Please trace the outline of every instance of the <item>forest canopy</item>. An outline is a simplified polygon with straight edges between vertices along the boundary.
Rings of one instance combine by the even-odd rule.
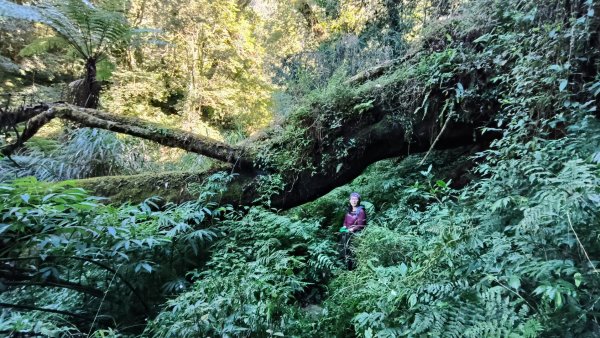
[[[599,35],[598,2],[591,0],[359,0],[188,0],[0,1],[0,334],[10,336],[143,337],[422,337],[594,337],[599,335],[600,285],[598,228],[600,224]],[[338,257],[338,233],[351,191],[359,191],[369,224],[351,239],[352,270]]]

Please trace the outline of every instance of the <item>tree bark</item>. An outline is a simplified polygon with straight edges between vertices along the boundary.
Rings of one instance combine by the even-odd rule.
[[[87,108],[98,108],[99,97],[101,86],[96,77],[97,69],[96,71],[97,62],[97,58],[93,57],[89,57],[86,61],[85,68],[85,76],[84,78],[73,82],[70,86],[72,87],[73,103],[77,106]]]
[[[41,114],[49,109],[49,107],[46,103],[32,107],[28,107],[14,111],[4,111],[0,106],[0,128],[11,127],[19,123],[25,122],[38,115]]]

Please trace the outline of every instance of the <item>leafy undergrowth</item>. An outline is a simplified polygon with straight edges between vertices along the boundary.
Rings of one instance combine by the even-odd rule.
[[[598,242],[600,170],[597,151],[599,138],[597,121],[588,121],[597,124],[581,135],[565,137],[559,140],[535,140],[535,148],[529,142],[524,147],[504,146],[481,153],[488,161],[477,168],[477,172],[486,176],[459,190],[448,189],[447,182],[439,181],[404,188],[399,196],[399,203],[382,211],[355,242],[359,269],[341,275],[330,284],[329,296],[323,305],[324,311],[318,330],[332,336],[349,335],[387,337],[429,335],[434,336],[509,337],[561,336],[569,332],[576,336],[596,336],[599,328],[595,321],[599,296],[598,289],[600,277],[595,267],[600,248]]]
[[[596,314],[600,305],[600,277],[597,271],[600,180],[599,162],[600,126],[594,117],[574,111],[568,134],[562,138],[526,137],[522,125],[516,122],[492,148],[474,156],[482,161],[472,173],[480,177],[459,190],[451,189],[451,182],[437,179],[445,170],[435,170],[443,154],[433,157],[433,169],[413,170],[420,157],[380,162],[352,183],[312,203],[283,214],[256,207],[243,214],[197,201],[177,206],[157,206],[151,201],[135,206],[108,207],[76,188],[49,186],[28,179],[2,186],[3,240],[2,245],[3,261],[19,259],[17,267],[39,285],[5,285],[2,302],[67,312],[63,314],[3,309],[1,332],[33,332],[55,336],[89,332],[98,337],[136,335],[170,337],[225,336],[235,337],[306,336],[393,337],[407,336],[528,337],[571,334],[581,337],[597,335]],[[347,191],[358,190],[376,207],[367,229],[354,239],[358,269],[349,272],[341,268],[336,254],[335,237]],[[63,281],[109,291],[96,296],[89,290],[46,287],[42,284]],[[147,327],[129,328],[144,317],[143,302],[135,297],[138,292],[154,318]],[[10,270],[3,264],[3,274]]]
[[[214,244],[214,250],[205,270],[189,272],[195,282],[191,290],[169,301],[166,307],[153,322],[149,332],[154,335],[164,337],[225,336],[277,336],[288,335],[290,330],[302,335],[302,330],[296,328],[305,301],[318,301],[320,290],[332,276],[339,270],[334,242],[324,238],[318,222],[297,220],[255,208],[241,220],[223,222],[224,236]]]
[[[295,306],[297,311],[309,301],[319,301],[325,284],[339,269],[334,242],[323,239],[322,230],[318,221],[296,220],[258,208],[251,209],[243,217],[231,208],[203,202],[212,192],[205,190],[197,201],[176,205],[158,205],[158,200],[148,200],[138,205],[111,206],[101,204],[101,199],[86,194],[82,189],[39,182],[34,179],[22,179],[9,184],[0,184],[2,251],[0,274],[7,280],[0,298],[7,307],[2,313],[0,329],[3,333],[32,332],[52,336],[74,335],[93,332],[98,336],[116,332],[142,332],[144,318],[158,316],[146,330],[149,335],[164,336],[233,335],[270,330],[275,333],[285,330],[296,316],[291,309]],[[172,296],[164,309],[158,307],[166,298]],[[30,312],[18,312],[29,308]]]
[[[123,137],[111,132],[97,129],[83,128],[68,130],[62,132],[50,138],[35,138],[25,143],[26,147],[10,158],[5,157],[0,159],[0,181],[7,181],[13,179],[32,176],[42,181],[57,181],[115,175],[135,174],[162,171],[179,170],[198,171],[209,166],[210,160],[191,153],[172,151],[167,155],[162,154],[164,149],[157,145],[142,141],[129,137]]]
[[[219,235],[212,225],[232,209],[199,200],[178,205],[157,205],[158,200],[150,199],[138,205],[111,206],[102,204],[102,198],[90,196],[82,189],[63,184],[48,184],[28,178],[0,185],[1,238],[0,243],[0,274],[3,291],[0,296],[5,308],[1,313],[0,332],[33,332],[53,336],[76,334],[84,328],[104,327],[117,325],[136,325],[154,312],[153,304],[189,284],[182,276],[191,268],[203,265],[206,260],[207,246]]]

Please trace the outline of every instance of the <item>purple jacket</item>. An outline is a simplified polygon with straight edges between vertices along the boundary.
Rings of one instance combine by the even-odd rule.
[[[356,232],[362,230],[366,225],[366,212],[363,206],[358,206],[355,211],[351,211],[346,214],[344,220],[343,226],[347,228],[350,232]]]

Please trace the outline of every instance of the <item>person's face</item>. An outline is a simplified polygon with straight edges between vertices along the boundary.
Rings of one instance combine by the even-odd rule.
[[[352,207],[356,207],[358,204],[359,198],[356,196],[351,196],[349,200],[350,204]]]

